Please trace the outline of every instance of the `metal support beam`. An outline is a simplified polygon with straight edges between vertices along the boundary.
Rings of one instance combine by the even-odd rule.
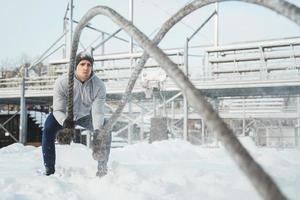
[[[184,103],[183,108],[184,115],[183,128],[183,139],[187,141],[188,139],[188,102],[186,97],[184,95],[183,101],[183,105]]]
[[[70,28],[69,32],[70,36],[70,40],[69,45],[70,43],[69,48],[69,53],[71,54],[72,43],[73,37],[73,8],[74,10],[73,0],[70,0],[70,21],[69,19],[70,24]]]
[[[218,98],[214,98],[214,103],[213,101],[214,106],[213,106],[216,113],[220,112],[219,111],[219,99]],[[218,140],[219,142],[218,136],[216,132],[212,133],[214,134],[215,144],[217,148],[218,146]]]
[[[215,21],[214,25],[215,27],[214,42],[214,46],[217,47],[219,46],[219,4],[217,1],[215,4]]]
[[[203,119],[201,119],[201,134],[202,138],[201,136],[202,141],[202,145],[206,143],[205,130],[205,125]]]
[[[102,40],[99,44],[94,47],[91,48],[92,53],[94,51],[105,44],[106,42],[112,38],[122,30],[121,28],[119,29],[110,35],[106,38]],[[103,54],[105,52],[101,52],[103,56]],[[102,38],[103,36],[105,34],[102,34]]]
[[[104,55],[105,53],[105,45],[104,43],[101,47],[101,55]],[[101,34],[102,41],[104,41],[105,37],[105,35],[106,34],[102,33]],[[101,66],[104,67],[104,61],[101,61]]]
[[[300,141],[300,98],[298,95],[297,100],[297,125],[295,137],[295,145],[298,147],[300,147],[299,143],[300,143],[299,139]]]
[[[185,95],[183,95],[183,113],[184,117],[183,126],[183,139],[187,141],[188,139],[188,101]],[[185,73],[188,79],[189,76],[188,65],[188,46],[189,38],[186,38],[185,42],[184,55],[184,59]],[[193,33],[192,37],[194,35]]]
[[[184,48],[184,59],[185,73],[187,77],[188,78],[189,78],[189,74],[188,57],[189,41],[204,27],[207,23],[217,12],[218,11],[216,11],[212,13],[201,25],[191,36],[186,38]],[[188,101],[184,94],[183,99],[183,112],[184,116],[183,131],[183,138],[184,140],[188,140]]]
[[[27,136],[27,112],[26,108],[25,91],[25,80],[27,76],[27,68],[24,64],[23,70],[23,74],[21,86],[21,90],[20,107],[20,116],[19,133],[19,142],[23,144],[27,143],[26,142]]]
[[[157,102],[156,104],[156,98],[154,90],[153,93],[153,114],[155,118],[157,115],[157,113],[156,108],[157,110],[156,106]]]
[[[0,123],[0,128],[4,130],[6,135],[7,132],[9,136],[16,142],[18,142],[18,140],[14,137],[12,133],[11,133],[1,124]]]
[[[129,122],[128,133],[128,144],[132,144],[132,140],[133,128],[133,124],[130,120]],[[131,100],[132,100],[130,96],[128,104],[128,111],[130,118],[132,115],[132,105]]]
[[[172,115],[171,120],[171,130],[173,135],[174,135],[173,130],[174,123],[175,113],[175,107],[174,103],[175,105],[174,101],[174,99],[171,103],[171,117]]]
[[[246,110],[245,105],[245,99],[243,99],[243,112],[242,127],[242,135],[245,136],[246,132],[245,134],[246,125],[246,121],[245,116],[246,118],[246,114],[245,111],[246,113],[245,108]]]
[[[134,4],[133,0],[129,0],[129,19],[133,24],[134,20],[133,20],[134,18]],[[132,53],[133,51],[133,37],[130,37],[129,46],[129,50],[130,48],[129,52]]]
[[[141,116],[140,131],[140,140],[143,141],[144,137],[144,110],[145,109],[141,108]]]
[[[89,29],[105,35],[109,35],[107,36],[111,35],[110,33],[100,30],[89,25],[85,25],[87,26],[85,27]],[[129,41],[123,38],[116,36],[114,36],[114,38],[124,42],[129,43]],[[73,23],[78,24],[79,22],[77,20],[73,20]],[[134,44],[134,45],[138,47],[140,46],[135,43]],[[69,20],[69,18],[66,18],[66,20]]]
[[[133,123],[131,123],[128,128],[128,143],[130,144],[132,143],[133,127]],[[133,24],[133,0],[129,0],[129,19]],[[131,96],[128,100],[129,116],[132,117],[132,99]],[[134,38],[130,37],[129,46],[129,53],[132,54],[133,52],[133,39]],[[131,56],[130,61],[130,69],[132,72],[133,66],[133,59]],[[117,34],[121,29],[114,33]]]
[[[69,9],[69,4],[68,2],[67,8],[65,12],[65,14],[63,20],[63,32],[66,33],[67,31],[67,16]],[[64,46],[62,54],[63,52],[63,58],[66,58],[67,54],[66,52],[67,50],[67,43],[68,37],[67,39],[67,34],[65,34],[64,37]]]

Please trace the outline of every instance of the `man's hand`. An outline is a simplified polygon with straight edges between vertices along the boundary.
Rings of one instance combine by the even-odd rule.
[[[57,132],[56,138],[59,144],[70,144],[74,136],[74,129],[66,128],[63,129]]]
[[[63,123],[63,128],[72,129],[74,129],[75,124],[73,120],[74,119],[66,118],[64,122]]]
[[[66,119],[63,123],[63,129],[59,131],[58,132],[56,138],[59,144],[70,144],[74,136],[74,123],[73,119],[67,118]]]

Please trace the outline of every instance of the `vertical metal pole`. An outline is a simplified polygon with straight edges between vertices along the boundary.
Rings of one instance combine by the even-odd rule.
[[[183,139],[187,141],[188,139],[188,104],[187,99],[184,95],[183,101],[184,105],[183,109],[184,113],[184,117],[183,130]]]
[[[175,112],[174,99],[171,103],[171,109],[172,115],[171,122],[171,126],[172,134],[174,135],[173,131],[174,121],[175,116]]]
[[[23,144],[27,143],[26,142],[27,136],[27,113],[26,108],[25,91],[25,80],[27,72],[27,69],[24,65],[23,70],[23,75],[21,85],[21,91],[20,108],[20,116],[19,133],[19,142]]]
[[[144,137],[144,110],[145,109],[141,108],[141,125],[140,129],[141,127],[140,132],[140,140],[143,141]]]
[[[202,122],[201,126],[201,130],[202,140],[202,144],[205,144],[206,140],[205,139],[205,127],[203,119],[201,119],[201,124]]]
[[[187,141],[188,139],[188,103],[187,99],[185,95],[183,95],[183,109],[184,115],[183,132],[183,139]],[[188,44],[189,40],[187,37],[185,42],[184,57],[184,62],[186,75],[188,78]]]
[[[163,112],[162,116],[167,117],[167,115],[166,112],[167,114],[166,107],[166,102],[164,97],[163,99]]]
[[[129,19],[133,24],[133,0],[129,0]],[[128,143],[131,144],[132,142],[132,137],[131,137],[133,133],[133,129],[132,124],[128,127]],[[132,98],[130,97],[128,102],[129,110],[129,116],[132,116]],[[129,48],[129,53],[132,54],[133,52],[133,39],[134,38],[130,37]],[[130,70],[132,73],[133,64],[133,60],[131,55],[130,57]]]
[[[74,10],[73,0],[70,0],[70,21],[69,19],[70,23],[70,44],[69,42],[70,46],[69,48],[70,48],[69,52],[71,56],[72,41],[73,39],[73,8]]]
[[[65,34],[64,38],[65,39],[64,43],[63,54],[63,58],[66,58],[66,54],[67,44],[67,34]],[[63,32],[65,33],[67,28],[67,21],[64,17],[63,26]]]
[[[215,12],[216,10],[215,19],[214,17],[215,21],[214,25],[215,27],[214,41],[214,45],[215,47],[219,46],[219,4],[217,1],[215,4]]]
[[[105,43],[103,43],[101,47],[101,55],[104,55],[105,51]],[[105,38],[105,35],[102,31],[101,36],[103,42]],[[104,61],[101,61],[101,66],[104,67]]]
[[[128,128],[128,144],[132,144],[132,139],[133,125],[131,121],[129,121],[130,124]],[[129,116],[132,116],[132,107],[131,98],[131,94],[129,98],[128,108]]]
[[[129,13],[130,17],[129,15],[129,19],[133,24],[134,12],[134,4],[133,0],[129,0]],[[130,37],[130,53],[134,52],[133,51],[133,39],[134,38]]]
[[[246,133],[245,132],[245,116],[246,118],[245,113],[245,99],[243,99],[243,117],[242,121],[243,119],[242,124],[242,134],[244,137]]]
[[[154,112],[153,113],[155,118],[157,116],[156,107],[156,101],[155,92],[153,92],[153,108]]]
[[[66,58],[67,56],[67,50],[68,38],[68,34],[66,34],[68,22],[67,17],[68,12],[70,9],[70,3],[68,3],[67,6],[64,17],[63,22],[63,33],[65,33],[64,38],[64,46],[62,54],[63,52],[63,58]]]
[[[266,146],[269,147],[269,128],[266,128]]]
[[[295,138],[295,144],[298,148],[299,147],[300,131],[300,97],[297,97],[297,126]]]
[[[214,108],[217,113],[219,112],[219,100],[220,99],[216,98],[214,100]],[[218,147],[218,137],[216,132],[212,133],[214,134],[215,142],[216,147]]]

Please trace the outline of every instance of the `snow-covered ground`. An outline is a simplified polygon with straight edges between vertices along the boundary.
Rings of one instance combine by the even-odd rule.
[[[91,156],[91,150],[80,144],[73,144],[69,146],[57,146],[57,173],[49,177],[44,176],[39,173],[43,168],[40,148],[16,144],[0,149],[0,200],[19,200],[74,199],[133,200],[165,200],[234,199],[260,199],[253,187],[234,163],[223,148],[206,148],[199,146],[195,146],[180,140],[169,140],[149,144],[145,142],[116,149],[112,149],[109,165],[109,174],[101,179],[95,177],[96,163]],[[288,198],[296,200],[300,198],[300,151],[296,149],[282,149],[259,148],[255,147],[250,138],[242,138],[241,140],[255,158],[269,173],[276,181]]]

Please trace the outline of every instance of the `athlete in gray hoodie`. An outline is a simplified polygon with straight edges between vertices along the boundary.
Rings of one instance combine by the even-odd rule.
[[[42,140],[42,147],[44,163],[46,170],[45,174],[50,175],[55,173],[55,143],[56,133],[64,127],[68,127],[68,123],[74,123],[92,131],[97,132],[102,128],[104,121],[104,107],[106,96],[106,88],[102,80],[93,73],[93,67],[94,59],[89,53],[81,52],[76,57],[76,66],[74,82],[74,95],[73,102],[74,120],[68,120],[66,115],[67,111],[68,87],[68,75],[64,74],[56,80],[53,93],[53,113],[50,113],[45,122]],[[106,161],[103,165],[103,175],[105,175],[107,171],[106,166],[109,152],[109,148],[107,151],[108,152]],[[110,146],[111,138],[108,138],[107,145],[108,149]]]

